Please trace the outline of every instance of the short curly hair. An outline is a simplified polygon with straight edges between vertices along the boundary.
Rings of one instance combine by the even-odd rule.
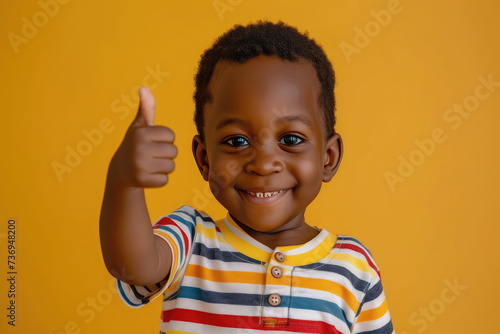
[[[335,98],[334,94],[335,74],[331,63],[320,45],[313,39],[308,37],[308,32],[300,33],[296,28],[281,21],[274,23],[270,21],[259,21],[244,26],[238,24],[217,38],[212,47],[204,51],[199,62],[198,71],[195,77],[195,90],[193,97],[195,104],[194,121],[199,135],[204,141],[204,118],[203,111],[205,104],[213,101],[213,97],[208,87],[209,83],[218,60],[236,61],[242,63],[260,55],[276,55],[282,59],[292,61],[298,61],[299,56],[308,60],[313,64],[322,89],[317,101],[324,111],[324,115],[327,138],[331,138],[335,133]]]

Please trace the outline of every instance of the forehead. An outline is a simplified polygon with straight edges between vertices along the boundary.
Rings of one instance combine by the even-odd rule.
[[[312,118],[322,117],[322,112],[318,103],[318,97],[321,91],[321,86],[317,77],[315,69],[311,62],[303,58],[294,62],[281,59],[276,56],[267,56],[261,55],[242,64],[237,62],[224,60],[217,63],[208,86],[212,96],[212,101],[207,104],[204,109],[205,125],[229,116],[237,111],[245,112],[248,117],[260,115],[252,111],[261,110],[267,110],[271,112],[276,109],[281,110],[285,109],[293,111],[298,111],[309,114]]]

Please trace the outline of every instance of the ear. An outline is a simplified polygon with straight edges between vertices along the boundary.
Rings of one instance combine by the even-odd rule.
[[[209,167],[208,163],[207,152],[205,144],[203,140],[199,135],[194,135],[192,143],[192,149],[193,155],[199,170],[201,174],[205,181],[208,181],[209,171]]]
[[[323,182],[329,182],[333,177],[336,173],[339,167],[342,158],[343,152],[343,144],[342,139],[338,133],[336,133],[330,138],[329,138],[325,147],[324,157],[323,164]]]

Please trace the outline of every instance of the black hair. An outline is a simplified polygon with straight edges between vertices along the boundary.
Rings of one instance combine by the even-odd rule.
[[[208,85],[218,60],[236,61],[242,63],[260,55],[276,55],[282,59],[292,61],[298,61],[298,55],[310,61],[314,67],[321,86],[321,92],[318,97],[318,104],[323,108],[327,138],[331,138],[335,133],[334,127],[336,122],[335,111],[335,98],[334,94],[335,74],[331,63],[320,45],[313,39],[308,37],[308,32],[300,33],[295,27],[288,25],[281,21],[276,23],[260,20],[245,26],[237,24],[218,38],[211,47],[202,54],[195,79],[195,90],[193,97],[195,104],[194,120],[199,135],[204,141],[204,122],[203,109],[206,103],[211,102],[213,97],[208,89]]]

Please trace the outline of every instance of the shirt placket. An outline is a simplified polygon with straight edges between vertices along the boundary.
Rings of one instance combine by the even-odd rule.
[[[292,275],[293,266],[286,265],[286,255],[277,249],[275,249],[272,254],[268,265],[266,269],[265,286],[263,290],[261,321],[261,326],[271,327],[288,326],[290,304],[291,300]]]

